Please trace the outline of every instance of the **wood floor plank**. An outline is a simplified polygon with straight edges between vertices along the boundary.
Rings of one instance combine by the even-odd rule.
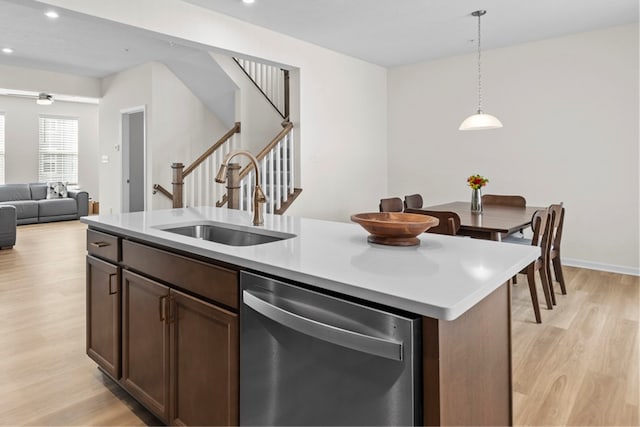
[[[18,226],[17,244],[12,250],[0,250],[0,425],[85,425],[124,426],[157,425],[158,421],[119,387],[100,372],[85,353],[85,282],[86,226],[77,221]],[[639,421],[639,342],[638,323],[640,308],[639,277],[566,267],[564,271],[569,294],[561,296],[556,284],[557,305],[551,311],[542,306],[543,324],[535,324],[526,278],[522,275],[513,287],[512,311],[513,325],[514,419],[515,425],[616,425],[637,426]]]
[[[514,417],[516,425],[564,425],[571,422],[587,425],[637,425],[639,419],[633,412],[638,406],[638,380],[637,367],[640,362],[638,355],[638,322],[634,321],[640,308],[633,296],[638,289],[637,277],[565,267],[568,294],[558,299],[558,305],[552,310],[543,313],[543,324],[537,325],[529,322],[533,315],[525,279],[513,288],[514,304],[513,344],[514,390],[525,394],[514,401]],[[598,416],[580,415],[585,409],[581,400],[590,393],[589,384],[597,384],[603,393],[614,396],[616,411],[607,411],[603,418]],[[536,341],[543,342],[539,335],[547,335],[551,325],[565,330],[560,339],[549,342],[553,347],[549,357],[544,358],[544,350],[528,351]],[[529,304],[529,310],[522,310],[517,306]],[[532,369],[524,369],[528,364]],[[607,381],[600,378],[612,378]]]
[[[588,372],[584,379],[576,397],[575,402],[566,425],[575,426],[595,425],[600,426],[610,423],[613,425],[629,425],[630,420],[620,419],[625,416],[624,411],[625,407],[624,394],[624,381],[613,377],[592,372]]]

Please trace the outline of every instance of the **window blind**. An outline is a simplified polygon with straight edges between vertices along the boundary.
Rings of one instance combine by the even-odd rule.
[[[5,183],[5,125],[5,115],[0,113],[0,185]]]
[[[76,119],[40,116],[39,121],[39,182],[58,181],[66,182],[70,184],[78,184],[78,120]]]

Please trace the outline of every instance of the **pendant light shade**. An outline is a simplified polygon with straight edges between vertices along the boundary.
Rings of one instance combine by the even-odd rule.
[[[477,63],[478,73],[478,102],[477,113],[466,118],[460,125],[459,130],[478,130],[502,128],[503,126],[499,119],[492,115],[484,113],[481,106],[482,100],[481,68],[481,42],[480,38],[481,34],[480,27],[480,17],[487,13],[485,10],[476,10],[471,15],[478,18],[478,35],[477,39],[478,43],[478,59]]]
[[[502,128],[503,126],[499,119],[492,115],[484,113],[480,111],[478,113],[470,116],[465,119],[460,126],[458,130],[474,130],[491,129]]]

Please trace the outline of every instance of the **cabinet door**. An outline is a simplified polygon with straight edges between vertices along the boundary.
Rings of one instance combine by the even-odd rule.
[[[167,320],[169,288],[158,283],[128,271],[123,271],[122,328],[122,373],[121,384],[139,401],[164,422],[168,420],[169,385],[168,372],[169,367],[168,360],[169,355],[168,326]]]
[[[86,279],[86,354],[91,358],[105,371],[114,378],[118,379],[120,375],[120,282],[119,267],[97,259],[91,256],[87,256]]]
[[[182,293],[172,290],[170,308],[171,374],[170,378],[171,390],[171,425],[238,425],[238,383],[239,379],[238,364],[238,318],[235,314]]]

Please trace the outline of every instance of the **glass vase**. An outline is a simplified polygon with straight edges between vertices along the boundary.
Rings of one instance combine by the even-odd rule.
[[[471,212],[474,213],[481,213],[482,211],[482,196],[481,189],[479,188],[477,189],[472,189],[471,202]]]

